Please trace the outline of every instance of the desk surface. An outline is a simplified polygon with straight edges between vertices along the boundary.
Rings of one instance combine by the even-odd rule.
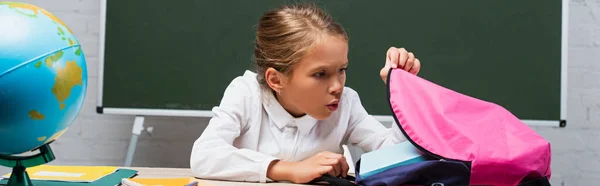
[[[191,169],[175,168],[160,168],[138,167],[128,167],[129,169],[138,170],[138,177],[179,177],[192,177]],[[203,182],[213,186],[239,186],[259,185],[280,186],[297,186],[301,184],[285,183],[272,183],[264,184],[248,182],[230,182],[224,181],[206,180],[202,180]],[[204,186],[203,184],[198,186]],[[301,185],[306,185],[305,183]]]

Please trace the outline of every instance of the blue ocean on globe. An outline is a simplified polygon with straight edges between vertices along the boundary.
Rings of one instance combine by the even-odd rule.
[[[33,150],[56,139],[66,132],[80,111],[84,100],[87,86],[87,71],[86,62],[82,48],[70,29],[59,19],[45,10],[34,5],[14,2],[0,2],[0,154],[7,155],[19,154]]]

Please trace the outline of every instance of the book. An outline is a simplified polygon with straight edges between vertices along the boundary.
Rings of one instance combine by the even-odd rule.
[[[132,178],[122,179],[121,184],[124,186],[212,186],[197,179],[192,177],[186,177],[164,178],[141,178],[136,177]]]
[[[359,175],[363,178],[365,178],[395,167],[406,165],[423,161],[427,160],[426,155],[418,149],[408,141],[381,148],[361,155],[361,162],[359,170]]]
[[[138,171],[130,169],[120,168],[116,171],[93,182],[75,182],[63,181],[41,180],[32,180],[33,185],[38,186],[110,186],[117,185],[121,183],[122,178],[130,178],[136,175]],[[0,185],[5,185],[8,183],[8,179],[0,179]]]
[[[44,180],[51,181],[74,182],[93,182],[103,177],[113,173],[117,171],[118,167],[108,166],[68,166],[46,165],[38,165],[40,166],[30,167],[26,169],[28,173],[31,180]],[[12,173],[10,173],[3,175],[3,179],[8,179]]]

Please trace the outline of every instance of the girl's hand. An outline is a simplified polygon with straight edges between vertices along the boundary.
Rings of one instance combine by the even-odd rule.
[[[390,68],[400,68],[415,75],[417,75],[420,70],[421,65],[419,60],[415,56],[412,52],[409,52],[403,48],[390,47],[387,52],[386,57],[386,61],[385,66],[380,70],[380,75],[385,84],[387,79],[388,73]]]
[[[339,176],[346,177],[349,167],[343,154],[338,154],[330,152],[322,152],[300,162],[282,162],[284,161],[275,162],[267,173],[268,177],[273,180],[285,180],[297,183],[307,183],[325,174],[329,174],[333,176]]]
[[[299,162],[294,167],[292,172],[295,174],[291,177],[291,181],[297,183],[307,183],[315,179],[320,177],[324,174],[328,174],[336,177],[339,176],[346,177],[349,167],[344,156],[340,154],[324,151],[313,156],[303,161]]]

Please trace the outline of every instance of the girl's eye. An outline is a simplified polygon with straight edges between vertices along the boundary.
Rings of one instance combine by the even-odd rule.
[[[345,68],[342,68],[338,71],[343,72],[347,71],[347,67],[343,67]]]
[[[325,76],[325,72],[321,71],[322,72],[318,72],[313,75],[313,76],[317,77],[321,77]]]

